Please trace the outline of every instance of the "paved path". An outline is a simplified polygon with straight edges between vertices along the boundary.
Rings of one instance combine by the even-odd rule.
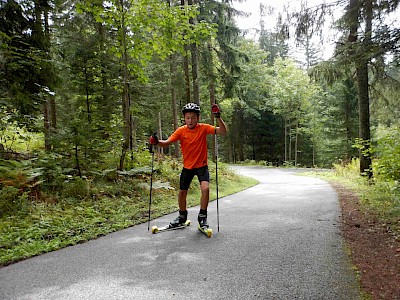
[[[220,199],[220,233],[216,229],[216,218],[215,201],[209,207],[209,222],[214,228],[214,235],[210,240],[192,226],[185,229],[152,235],[147,230],[147,223],[137,226],[82,244],[40,256],[0,269],[0,299],[123,299],[154,300],[183,299],[187,300],[208,299],[222,300],[271,299],[320,299],[345,300],[360,299],[355,277],[345,252],[339,228],[340,213],[336,194],[330,185],[319,179],[295,175],[293,170],[263,168],[259,167],[239,167],[238,172],[258,179],[261,184],[236,194]],[[164,225],[174,218],[175,214],[152,221],[154,225]],[[194,222],[197,217],[198,208],[189,209],[189,216]]]

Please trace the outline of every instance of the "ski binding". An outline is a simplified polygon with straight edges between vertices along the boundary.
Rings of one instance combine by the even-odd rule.
[[[157,226],[152,226],[151,231],[154,234],[165,231],[175,230],[177,229],[181,229],[186,227],[190,225],[191,223],[190,219],[189,221],[188,219],[185,223],[179,226],[173,227],[169,225],[162,227],[158,228]]]
[[[199,231],[203,233],[209,238],[211,238],[212,234],[212,232],[213,232],[211,228],[208,228],[208,226],[201,227],[200,224],[198,227]]]

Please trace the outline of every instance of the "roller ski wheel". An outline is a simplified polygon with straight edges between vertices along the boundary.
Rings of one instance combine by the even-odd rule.
[[[199,225],[198,227],[199,231],[206,235],[209,238],[211,238],[213,231],[212,229],[207,226],[203,226],[203,227]]]
[[[154,235],[155,234],[159,232],[159,228],[156,226],[152,226],[151,231]]]
[[[190,225],[192,221],[188,220],[186,222],[181,224],[182,225],[175,226],[171,226],[170,224],[166,226],[158,228],[157,226],[152,226],[151,231],[154,234],[160,233],[161,232],[173,230],[180,229],[184,228]]]

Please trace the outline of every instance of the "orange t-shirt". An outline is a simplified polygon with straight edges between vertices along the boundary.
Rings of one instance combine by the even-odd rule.
[[[198,123],[194,129],[190,129],[185,125],[178,128],[169,138],[170,141],[175,142],[179,140],[182,153],[183,157],[184,168],[188,169],[199,168],[207,165],[208,156],[206,135],[215,133],[215,127],[211,125],[202,123]]]

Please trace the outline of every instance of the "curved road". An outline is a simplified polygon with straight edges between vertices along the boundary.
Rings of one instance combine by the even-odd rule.
[[[336,194],[330,185],[319,179],[295,175],[295,170],[254,167],[234,167],[239,173],[259,179],[260,184],[239,193],[220,199],[220,233],[216,229],[216,202],[209,204],[209,222],[214,228],[214,235],[210,240],[199,232],[195,225],[184,229],[152,235],[147,230],[147,223],[137,226],[82,244],[29,259],[0,269],[0,299],[127,299],[150,300],[185,299],[189,300],[206,299],[302,299],[345,300],[360,299],[354,272],[346,255],[340,231],[340,211]],[[175,213],[153,221],[152,225],[162,226],[174,218]],[[198,210],[198,206],[189,210],[189,217],[196,222]]]

